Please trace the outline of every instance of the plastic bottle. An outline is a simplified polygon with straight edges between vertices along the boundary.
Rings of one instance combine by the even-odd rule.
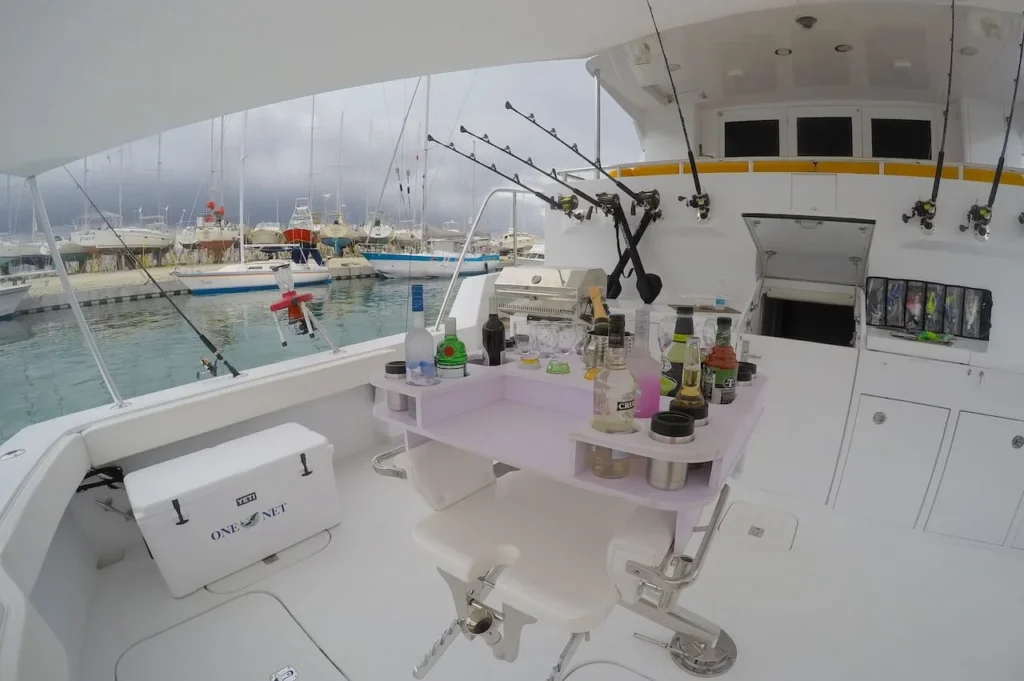
[[[647,305],[637,310],[635,318],[634,346],[627,356],[627,367],[636,380],[638,393],[635,406],[634,418],[650,418],[660,410],[661,384],[661,363],[652,356],[650,349],[650,309]]]

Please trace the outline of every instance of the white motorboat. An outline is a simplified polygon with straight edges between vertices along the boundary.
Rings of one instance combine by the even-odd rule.
[[[0,282],[0,321],[11,319],[16,311],[21,301],[28,292],[31,284],[14,284],[10,285]]]
[[[450,278],[455,273],[459,260],[460,253],[455,251],[431,250],[424,252],[394,252],[363,250],[361,254],[378,275],[390,278]],[[471,254],[466,256],[459,270],[460,277],[497,271],[501,258],[496,254]]]
[[[225,25],[190,15],[190,59],[173,43],[156,41],[127,61],[118,43],[94,41],[68,59],[23,58],[39,35],[65,47],[80,44],[81,22],[54,22],[48,4],[23,4],[0,19],[0,81],[32,89],[0,100],[0,167],[26,176],[37,204],[45,200],[35,176],[106,146],[219,112],[293,97],[297,72],[307,93],[435,71],[527,61],[579,57],[635,124],[644,158],[571,183],[585,194],[614,193],[634,236],[648,217],[635,262],[619,250],[612,218],[545,211],[545,265],[468,278],[441,305],[433,331],[450,315],[470,352],[478,351],[491,302],[506,316],[588,316],[587,290],[618,271],[622,294],[608,301],[612,312],[633,315],[655,272],[663,285],[652,311],[666,316],[695,292],[725,299],[723,310],[697,308],[696,323],[728,317],[738,356],[757,365],[757,375],[683,445],[652,440],[649,422],[630,434],[607,435],[590,428],[593,388],[575,357],[569,375],[470,365],[469,375],[423,388],[390,378],[405,360],[403,333],[124,399],[94,346],[113,403],[29,425],[0,445],[0,677],[5,681],[169,681],[182,678],[359,681],[416,678],[581,681],[665,681],[723,673],[729,681],[1018,680],[1024,667],[1020,615],[1024,594],[1024,363],[1020,352],[1024,193],[1019,124],[1006,125],[1022,27],[1018,3],[983,0],[955,9],[950,41],[950,7],[923,2],[653,2],[661,33],[655,36],[643,3],[565,0],[556,8],[574,27],[537,31],[553,3],[523,0],[514,9],[458,0],[429,8],[398,0],[363,4],[325,3],[296,40],[277,42],[273,65],[223,58]],[[166,12],[92,3],[89,23],[143,36]],[[281,35],[281,15],[223,0],[234,31],[257,43]],[[517,124],[553,130],[554,95],[549,89],[503,113]],[[309,60],[308,44],[340,31],[349,54],[375,55],[340,70],[332,60]],[[594,445],[631,455],[627,478],[600,478],[587,463]],[[427,30],[444,51],[380,51],[383,40],[407,44]],[[139,92],[111,109],[108,98],[66,94],[104,92],[110,82],[132,82]],[[295,331],[308,330],[298,294],[278,301]],[[564,150],[538,129],[535,157]],[[952,117],[945,109],[949,46],[953,47]],[[954,120],[938,170],[943,121]],[[673,473],[687,475],[679,489],[663,488]],[[998,200],[978,206],[998,178]],[[195,63],[213,70],[197,80]]]
[[[543,244],[535,244],[525,253],[518,255],[518,260],[524,264],[537,265],[542,265],[545,261],[545,248]]]
[[[69,237],[72,242],[84,248],[102,252],[120,252],[127,248],[133,252],[139,253],[165,250],[173,245],[173,237],[166,229],[162,221],[145,226],[140,222],[140,226],[123,226],[121,217],[115,214],[105,213],[106,221],[96,215],[86,216],[76,220],[76,227]]]
[[[515,250],[521,253],[528,251],[532,248],[535,242],[533,236],[527,233],[520,231],[516,233],[510,228],[506,233],[502,235],[498,241],[498,249],[500,254],[507,254]]]
[[[274,245],[282,243],[283,237],[280,223],[272,222],[259,222],[251,231],[249,235],[250,240],[253,245]]]

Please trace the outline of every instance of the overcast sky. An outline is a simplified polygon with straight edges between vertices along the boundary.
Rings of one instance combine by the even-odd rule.
[[[594,85],[581,60],[520,65],[437,75],[431,80],[430,133],[438,139],[451,139],[465,152],[472,148],[472,139],[458,132],[459,123],[534,160],[541,167],[575,168],[585,165],[556,142],[503,107],[507,99],[523,111],[535,113],[539,121],[592,156],[594,149]],[[410,79],[317,95],[313,141],[314,210],[323,210],[324,200],[333,211],[341,164],[343,209],[348,221],[362,223],[367,205],[374,210],[416,80]],[[308,196],[311,97],[251,110],[248,117],[246,173],[246,218],[249,223],[289,219],[295,198]],[[159,194],[173,224],[203,208],[210,191],[210,121],[166,132],[162,137],[162,170]],[[453,220],[465,224],[471,213],[472,163],[435,146],[429,154],[427,222],[434,225]],[[144,214],[154,214],[158,206],[156,137],[124,145],[123,211],[127,219],[142,208]],[[606,94],[602,101],[603,116],[602,155],[606,164],[639,160],[641,152],[632,122]],[[83,211],[84,200],[62,169],[40,177],[50,219],[54,226],[68,224]],[[88,190],[97,204],[105,210],[117,210],[118,149],[89,157]],[[409,116],[404,153],[400,147],[396,166],[413,174],[413,205],[419,208],[416,153],[422,158],[425,78]],[[229,216],[238,214],[238,188],[242,114],[226,117],[224,199]],[[25,234],[31,230],[31,204],[22,179],[11,180],[15,233]],[[477,142],[477,156],[508,174],[518,172],[529,184],[542,185],[535,175],[519,163]],[[383,207],[393,219],[409,219],[409,207],[400,200],[394,169],[384,194]],[[508,183],[478,166],[475,179],[477,208],[490,189]],[[508,224],[508,204],[495,200],[485,217],[487,231],[503,230]],[[540,203],[534,202],[521,214],[527,226],[539,227]],[[6,232],[6,189],[0,180],[0,223]],[[70,164],[69,169],[81,182],[83,163]],[[344,133],[339,134],[344,111]]]

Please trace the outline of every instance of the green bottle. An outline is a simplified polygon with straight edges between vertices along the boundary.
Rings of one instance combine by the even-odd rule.
[[[687,341],[694,333],[694,325],[693,320],[694,308],[690,305],[672,305],[677,315],[675,322],[672,344],[663,356],[662,365],[661,394],[667,396],[676,394],[682,383],[684,365],[687,359]]]
[[[456,320],[453,316],[445,319],[445,335],[437,347],[435,361],[439,378],[460,378],[466,375],[467,354],[465,344],[456,336]]]

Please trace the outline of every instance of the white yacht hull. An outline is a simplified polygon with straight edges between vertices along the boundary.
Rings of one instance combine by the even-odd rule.
[[[256,245],[276,245],[282,243],[283,235],[281,230],[257,226],[251,230],[248,236],[251,244]]]
[[[458,262],[458,253],[409,254],[393,253],[371,253],[363,252],[363,256],[377,273],[387,278],[430,278],[441,277],[450,278],[455,270]],[[498,255],[468,255],[459,270],[460,276],[484,274],[497,271],[500,261]]]
[[[277,283],[272,270],[270,261],[243,265],[237,264],[228,265],[213,271],[179,272],[174,273],[175,278],[190,290],[195,295],[207,295],[262,290],[272,290],[277,288]],[[293,264],[291,266],[296,286],[322,285],[330,283],[330,272],[326,266]]]
[[[173,237],[169,234],[155,230],[143,228],[121,228],[117,230],[120,241],[110,229],[93,229],[71,233],[71,241],[85,248],[90,248],[102,251],[122,251],[125,247],[133,251],[156,251],[166,249],[173,245]]]
[[[14,314],[18,306],[30,288],[30,284],[22,284],[20,285],[5,287],[0,287],[0,321],[10,319]]]

